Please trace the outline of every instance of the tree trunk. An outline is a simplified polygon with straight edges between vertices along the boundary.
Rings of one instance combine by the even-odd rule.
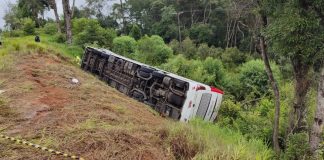
[[[274,116],[273,133],[273,146],[275,151],[278,157],[280,154],[280,149],[278,137],[279,137],[279,127],[280,109],[280,98],[278,86],[276,81],[274,78],[271,67],[269,61],[266,49],[265,41],[263,36],[261,36],[260,39],[260,47],[262,58],[263,59],[266,71],[267,74],[272,86],[272,88],[274,92],[275,98],[275,112]]]
[[[122,31],[125,35],[125,31],[126,23],[124,13],[123,3],[122,0],[120,0],[121,13],[122,17],[122,22],[123,24]]]
[[[321,137],[323,129],[324,111],[324,67],[322,67],[319,79],[318,89],[317,98],[317,106],[315,115],[314,119],[314,123],[311,130],[310,137],[310,145],[311,151],[315,158],[316,156],[317,158],[316,150],[317,150],[322,139]]]
[[[72,12],[71,16],[71,20],[74,16],[75,4],[75,0],[73,0],[72,7],[72,11],[70,12]]]
[[[56,1],[55,0],[51,0],[51,4],[53,11],[54,9],[55,20],[56,18],[57,31],[60,33],[62,33],[60,22],[60,21],[57,9]]]
[[[262,58],[264,62],[266,72],[269,80],[271,84],[272,88],[274,92],[275,100],[275,112],[274,116],[273,133],[272,140],[273,138],[273,144],[274,150],[279,158],[280,154],[279,137],[279,132],[280,112],[280,95],[278,85],[273,75],[273,73],[270,64],[267,52],[267,45],[266,47],[264,36],[261,35],[259,41],[260,51],[258,52],[261,52]],[[267,17],[267,16],[261,13],[259,15],[260,24],[260,28],[266,28],[268,24]]]
[[[308,65],[303,63],[303,57],[299,56],[291,60],[293,65],[295,80],[295,92],[293,109],[292,109],[290,114],[289,121],[288,135],[292,133],[296,133],[303,132],[307,130],[307,124],[305,120],[306,108],[306,96],[310,87],[310,82],[311,82],[308,76],[309,72],[310,69]]]
[[[62,0],[63,9],[65,22],[65,28],[66,32],[67,44],[71,45],[72,43],[72,36],[71,21],[71,11],[69,3],[69,0]]]

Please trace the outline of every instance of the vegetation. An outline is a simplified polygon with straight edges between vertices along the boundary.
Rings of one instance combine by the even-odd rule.
[[[172,143],[171,139],[184,140],[186,144],[179,144],[187,147],[177,158],[216,159],[250,159],[253,154],[261,159],[276,158],[286,159],[319,158],[324,152],[320,145],[323,141],[322,127],[324,118],[324,114],[321,103],[323,86],[320,71],[324,66],[324,39],[323,0],[310,1],[304,0],[289,1],[255,0],[240,1],[236,0],[203,0],[199,1],[189,0],[178,1],[156,0],[134,0],[122,1],[113,5],[111,13],[105,14],[107,0],[86,0],[86,5],[80,8],[64,6],[65,19],[61,21],[57,15],[55,22],[37,17],[49,8],[56,10],[55,1],[31,1],[30,5],[24,0],[19,0],[17,5],[12,4],[4,19],[9,30],[3,31],[4,41],[4,48],[0,51],[0,55],[6,54],[10,50],[18,51],[28,47],[22,41],[28,40],[33,41],[33,36],[22,37],[26,35],[41,34],[42,44],[29,42],[29,46],[41,46],[42,50],[50,49],[57,50],[75,59],[81,59],[83,46],[90,45],[107,48],[119,54],[136,60],[194,80],[218,87],[225,91],[222,105],[215,124],[204,123],[196,120],[187,125],[175,126],[171,127],[168,138],[172,147],[182,147]],[[186,133],[184,139],[180,139],[179,132]],[[275,157],[273,157],[270,148],[274,148]],[[260,150],[250,147],[254,145],[259,146]],[[213,137],[225,137],[224,143],[221,139]],[[207,146],[201,146],[204,142]],[[228,147],[220,147],[221,144]],[[232,150],[231,155],[228,148]]]

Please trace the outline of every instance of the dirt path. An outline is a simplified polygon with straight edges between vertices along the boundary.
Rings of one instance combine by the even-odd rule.
[[[57,56],[50,54],[30,54],[14,58],[14,65],[9,69],[0,72],[0,132],[4,133],[11,136],[17,136],[45,146],[70,153],[79,154],[86,159],[173,159],[171,154],[158,136],[159,128],[162,127],[166,120],[157,115],[147,107],[142,104],[131,99],[111,88],[91,75],[70,64],[65,60]],[[11,143],[4,140],[0,140],[0,159],[60,159],[61,157],[54,156],[47,153],[30,148]],[[71,83],[72,77],[77,79],[81,82],[77,84]]]

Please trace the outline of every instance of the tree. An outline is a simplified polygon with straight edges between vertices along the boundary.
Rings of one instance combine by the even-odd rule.
[[[55,17],[55,21],[57,26],[57,32],[62,33],[60,22],[60,21],[57,9],[56,1],[54,0],[48,0],[48,3],[50,7],[51,8],[53,9]]]
[[[195,44],[188,36],[184,41],[183,39],[182,45],[181,43],[179,47],[180,47],[181,54],[183,54],[186,58],[190,59],[194,59],[197,58],[197,49]]]
[[[47,0],[18,0],[19,16],[19,18],[30,18],[36,23],[36,27],[37,27],[41,26],[41,22],[38,17],[39,17],[39,14],[43,15],[44,13],[45,10],[49,8],[49,5]],[[41,16],[43,17],[45,16]]]
[[[67,44],[71,45],[72,43],[72,30],[71,19],[72,13],[70,7],[69,0],[62,0],[63,10],[64,14],[65,26],[66,36],[67,40]]]
[[[137,43],[135,39],[131,37],[127,36],[120,36],[122,37],[118,37],[113,40],[113,51],[121,55],[130,57],[129,56],[134,53],[137,47]]]
[[[141,36],[141,31],[139,27],[137,26],[139,25],[133,24],[130,32],[129,35],[135,39],[138,40],[140,39],[142,35]]]
[[[173,39],[177,38],[178,34],[178,28],[176,24],[174,22],[175,14],[176,12],[173,6],[166,6],[161,9],[162,13],[161,16],[161,20],[153,24],[152,29],[152,33],[154,34],[161,35],[166,42],[170,42]]]
[[[280,109],[280,95],[278,85],[276,80],[274,77],[272,69],[270,65],[267,47],[266,44],[265,38],[264,36],[260,34],[261,30],[262,30],[267,27],[268,23],[267,18],[264,11],[263,12],[262,8],[256,16],[257,21],[258,20],[256,24],[260,31],[257,31],[259,36],[258,50],[256,50],[260,53],[263,60],[266,72],[274,93],[275,99],[275,111],[274,115],[273,132],[272,138],[274,150],[279,158],[280,153],[279,138]],[[262,2],[258,1],[257,2],[260,8],[265,7],[260,4]]]
[[[74,23],[74,30],[76,34],[75,35],[75,43],[82,46],[90,44],[97,43],[99,46],[104,47],[110,49],[112,48],[113,39],[116,37],[116,33],[114,29],[105,29],[100,26],[98,21],[95,19],[88,19],[82,18],[84,19],[77,19]]]
[[[21,23],[19,17],[18,18],[19,13],[18,6],[14,4],[10,4],[10,2],[7,7],[9,9],[7,9],[5,14],[3,18],[5,22],[5,25],[8,27],[12,30],[18,29],[21,25]]]
[[[35,23],[32,19],[28,18],[26,18],[22,20],[23,22],[23,26],[22,28],[26,35],[31,35],[35,34]]]
[[[191,39],[195,41],[195,43],[206,43],[211,44],[210,40],[213,35],[213,34],[212,30],[210,26],[206,24],[196,24],[198,25],[193,25],[190,29],[189,34]]]
[[[315,151],[317,150],[321,141],[322,133],[323,129],[324,113],[324,68],[323,66],[320,72],[318,88],[317,99],[317,106],[314,121],[311,131],[310,136],[310,144],[311,152],[312,152],[314,156],[318,158]]]
[[[272,20],[266,30],[266,35],[274,51],[281,56],[289,57],[293,68],[295,83],[295,101],[290,116],[288,134],[293,133],[303,132],[307,130],[307,125],[305,121],[306,112],[307,108],[306,103],[306,95],[310,87],[312,74],[311,76],[310,70],[315,61],[319,58],[321,48],[323,44],[323,37],[318,35],[324,35],[323,30],[319,23],[319,18],[312,12],[307,10],[303,4],[296,1],[289,1],[276,6],[275,12],[273,15]]]
[[[314,156],[312,157],[318,159],[320,158],[317,151],[319,147],[320,143],[322,139],[323,126],[324,114],[324,60],[323,47],[320,52],[322,53],[317,62],[315,62],[314,69],[314,70],[319,72],[318,83],[317,101],[317,105],[315,113],[314,122],[311,129],[309,137],[309,141],[311,153]],[[305,0],[300,0],[300,2],[306,10],[313,12],[315,12],[318,18],[320,19],[319,23],[321,26],[323,31],[324,23],[324,11],[322,7],[324,6],[324,1],[320,0],[315,0],[311,1]]]
[[[154,35],[150,37],[146,36],[142,37],[138,42],[138,48],[136,52],[135,58],[142,62],[155,66],[161,65],[162,63],[166,63],[169,58],[173,55],[172,49],[166,45],[161,37],[156,35]]]

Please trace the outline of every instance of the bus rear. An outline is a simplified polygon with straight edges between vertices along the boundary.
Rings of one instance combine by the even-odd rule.
[[[213,121],[215,120],[222,101],[223,91],[220,90],[214,87],[212,87],[199,83],[191,83],[190,88],[187,93],[187,98],[185,103],[183,107],[182,108],[182,116],[180,120],[183,121],[187,121],[195,117],[197,117],[201,118],[206,121]]]

